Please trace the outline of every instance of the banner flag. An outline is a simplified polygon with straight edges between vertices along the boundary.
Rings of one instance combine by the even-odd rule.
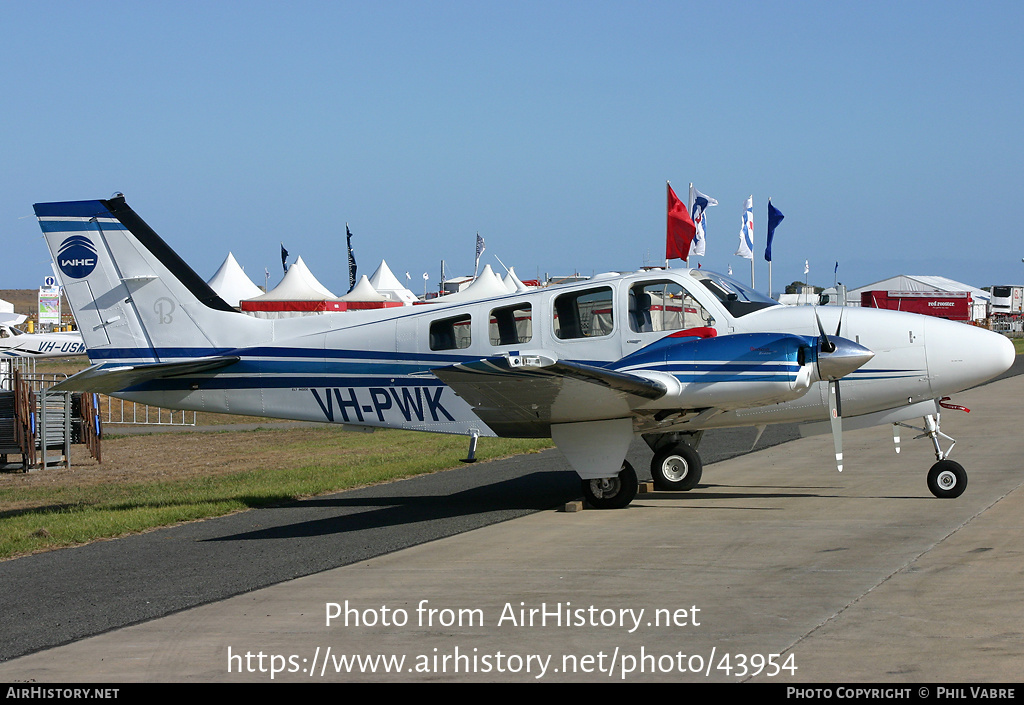
[[[705,212],[707,207],[718,205],[717,200],[709,197],[695,189],[691,183],[689,190],[689,197],[691,218],[695,227],[695,234],[690,254],[704,257],[706,248],[706,241]]]
[[[666,247],[666,260],[673,258],[687,260],[689,256],[692,243],[696,233],[695,225],[683,203],[679,200],[671,186],[667,182],[667,224]]]
[[[784,215],[771,203],[771,199],[768,200],[768,216],[767,243],[764,257],[766,261],[772,262],[772,254],[771,250],[776,227],[783,221]]]
[[[735,255],[748,259],[753,260],[753,220],[752,195],[745,200],[742,215],[741,229],[739,235],[739,245]]]
[[[348,224],[346,224],[346,230],[348,257],[349,281],[350,285],[348,291],[351,292],[356,283],[356,279],[357,265],[354,256],[351,242],[352,234],[350,231]]]
[[[483,238],[477,232],[476,239],[476,255],[474,273],[474,277],[476,277],[478,270],[480,258],[482,254],[485,250],[485,243]]]

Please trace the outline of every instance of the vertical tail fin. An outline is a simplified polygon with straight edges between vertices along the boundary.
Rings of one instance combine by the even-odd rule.
[[[238,332],[260,328],[260,321],[235,312],[136,214],[120,195],[108,200],[78,201],[35,204],[34,209],[92,361],[119,359],[126,362],[153,362],[214,354],[238,346]]]

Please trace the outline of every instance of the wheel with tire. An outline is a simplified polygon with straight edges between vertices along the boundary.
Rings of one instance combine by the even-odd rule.
[[[948,460],[942,460],[933,465],[928,473],[927,480],[928,487],[934,496],[941,498],[955,498],[960,496],[967,487],[967,474],[963,467],[954,461]]]
[[[677,445],[664,449],[655,454],[651,464],[651,473],[655,488],[662,491],[687,491],[696,487],[702,477],[702,462],[697,451],[687,444],[682,443]]]
[[[582,488],[586,500],[592,507],[600,509],[616,509],[626,507],[636,496],[639,484],[635,470],[628,462],[624,461],[621,469],[616,477],[595,479],[582,479]]]

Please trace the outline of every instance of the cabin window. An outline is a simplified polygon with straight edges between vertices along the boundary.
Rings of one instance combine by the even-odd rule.
[[[469,314],[435,321],[431,323],[429,334],[429,345],[431,350],[435,351],[468,348],[471,343],[471,318]]]
[[[629,310],[630,328],[636,332],[651,332],[680,330],[708,326],[709,314],[682,286],[675,282],[666,280],[635,284],[630,290],[629,299]]]
[[[561,339],[574,339],[606,336],[614,330],[612,288],[600,288],[562,294],[554,299],[554,334]]]
[[[524,303],[495,309],[490,312],[489,325],[489,335],[490,343],[496,346],[515,345],[529,342],[532,338],[532,307],[529,303]]]

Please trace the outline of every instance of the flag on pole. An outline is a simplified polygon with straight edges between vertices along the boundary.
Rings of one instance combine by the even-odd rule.
[[[717,200],[709,197],[695,189],[691,183],[689,190],[690,212],[695,228],[695,234],[690,255],[704,256],[706,243],[705,212],[707,207],[718,205]]]
[[[683,203],[679,200],[671,186],[667,182],[667,225],[666,248],[666,260],[675,258],[687,260],[689,256],[691,247],[696,231],[694,223]]]
[[[764,256],[766,261],[772,262],[772,254],[771,250],[772,246],[775,229],[784,219],[784,215],[771,203],[771,199],[768,200],[768,224],[766,240],[767,244]]]
[[[286,260],[289,254],[281,242],[281,252],[282,266],[286,274],[287,272],[287,267]]]
[[[753,260],[753,218],[752,195],[744,203],[741,226],[739,237],[739,245],[735,255],[748,259]]]
[[[804,274],[806,275],[809,274],[809,261],[805,260]]]
[[[348,224],[346,224],[346,232],[348,256],[349,281],[350,285],[348,291],[351,292],[356,283],[356,277],[357,267],[353,252],[351,241],[352,236]]]
[[[480,258],[482,254],[485,250],[485,243],[483,238],[477,232],[476,239],[476,255],[474,273],[474,277],[476,277],[479,265]]]

